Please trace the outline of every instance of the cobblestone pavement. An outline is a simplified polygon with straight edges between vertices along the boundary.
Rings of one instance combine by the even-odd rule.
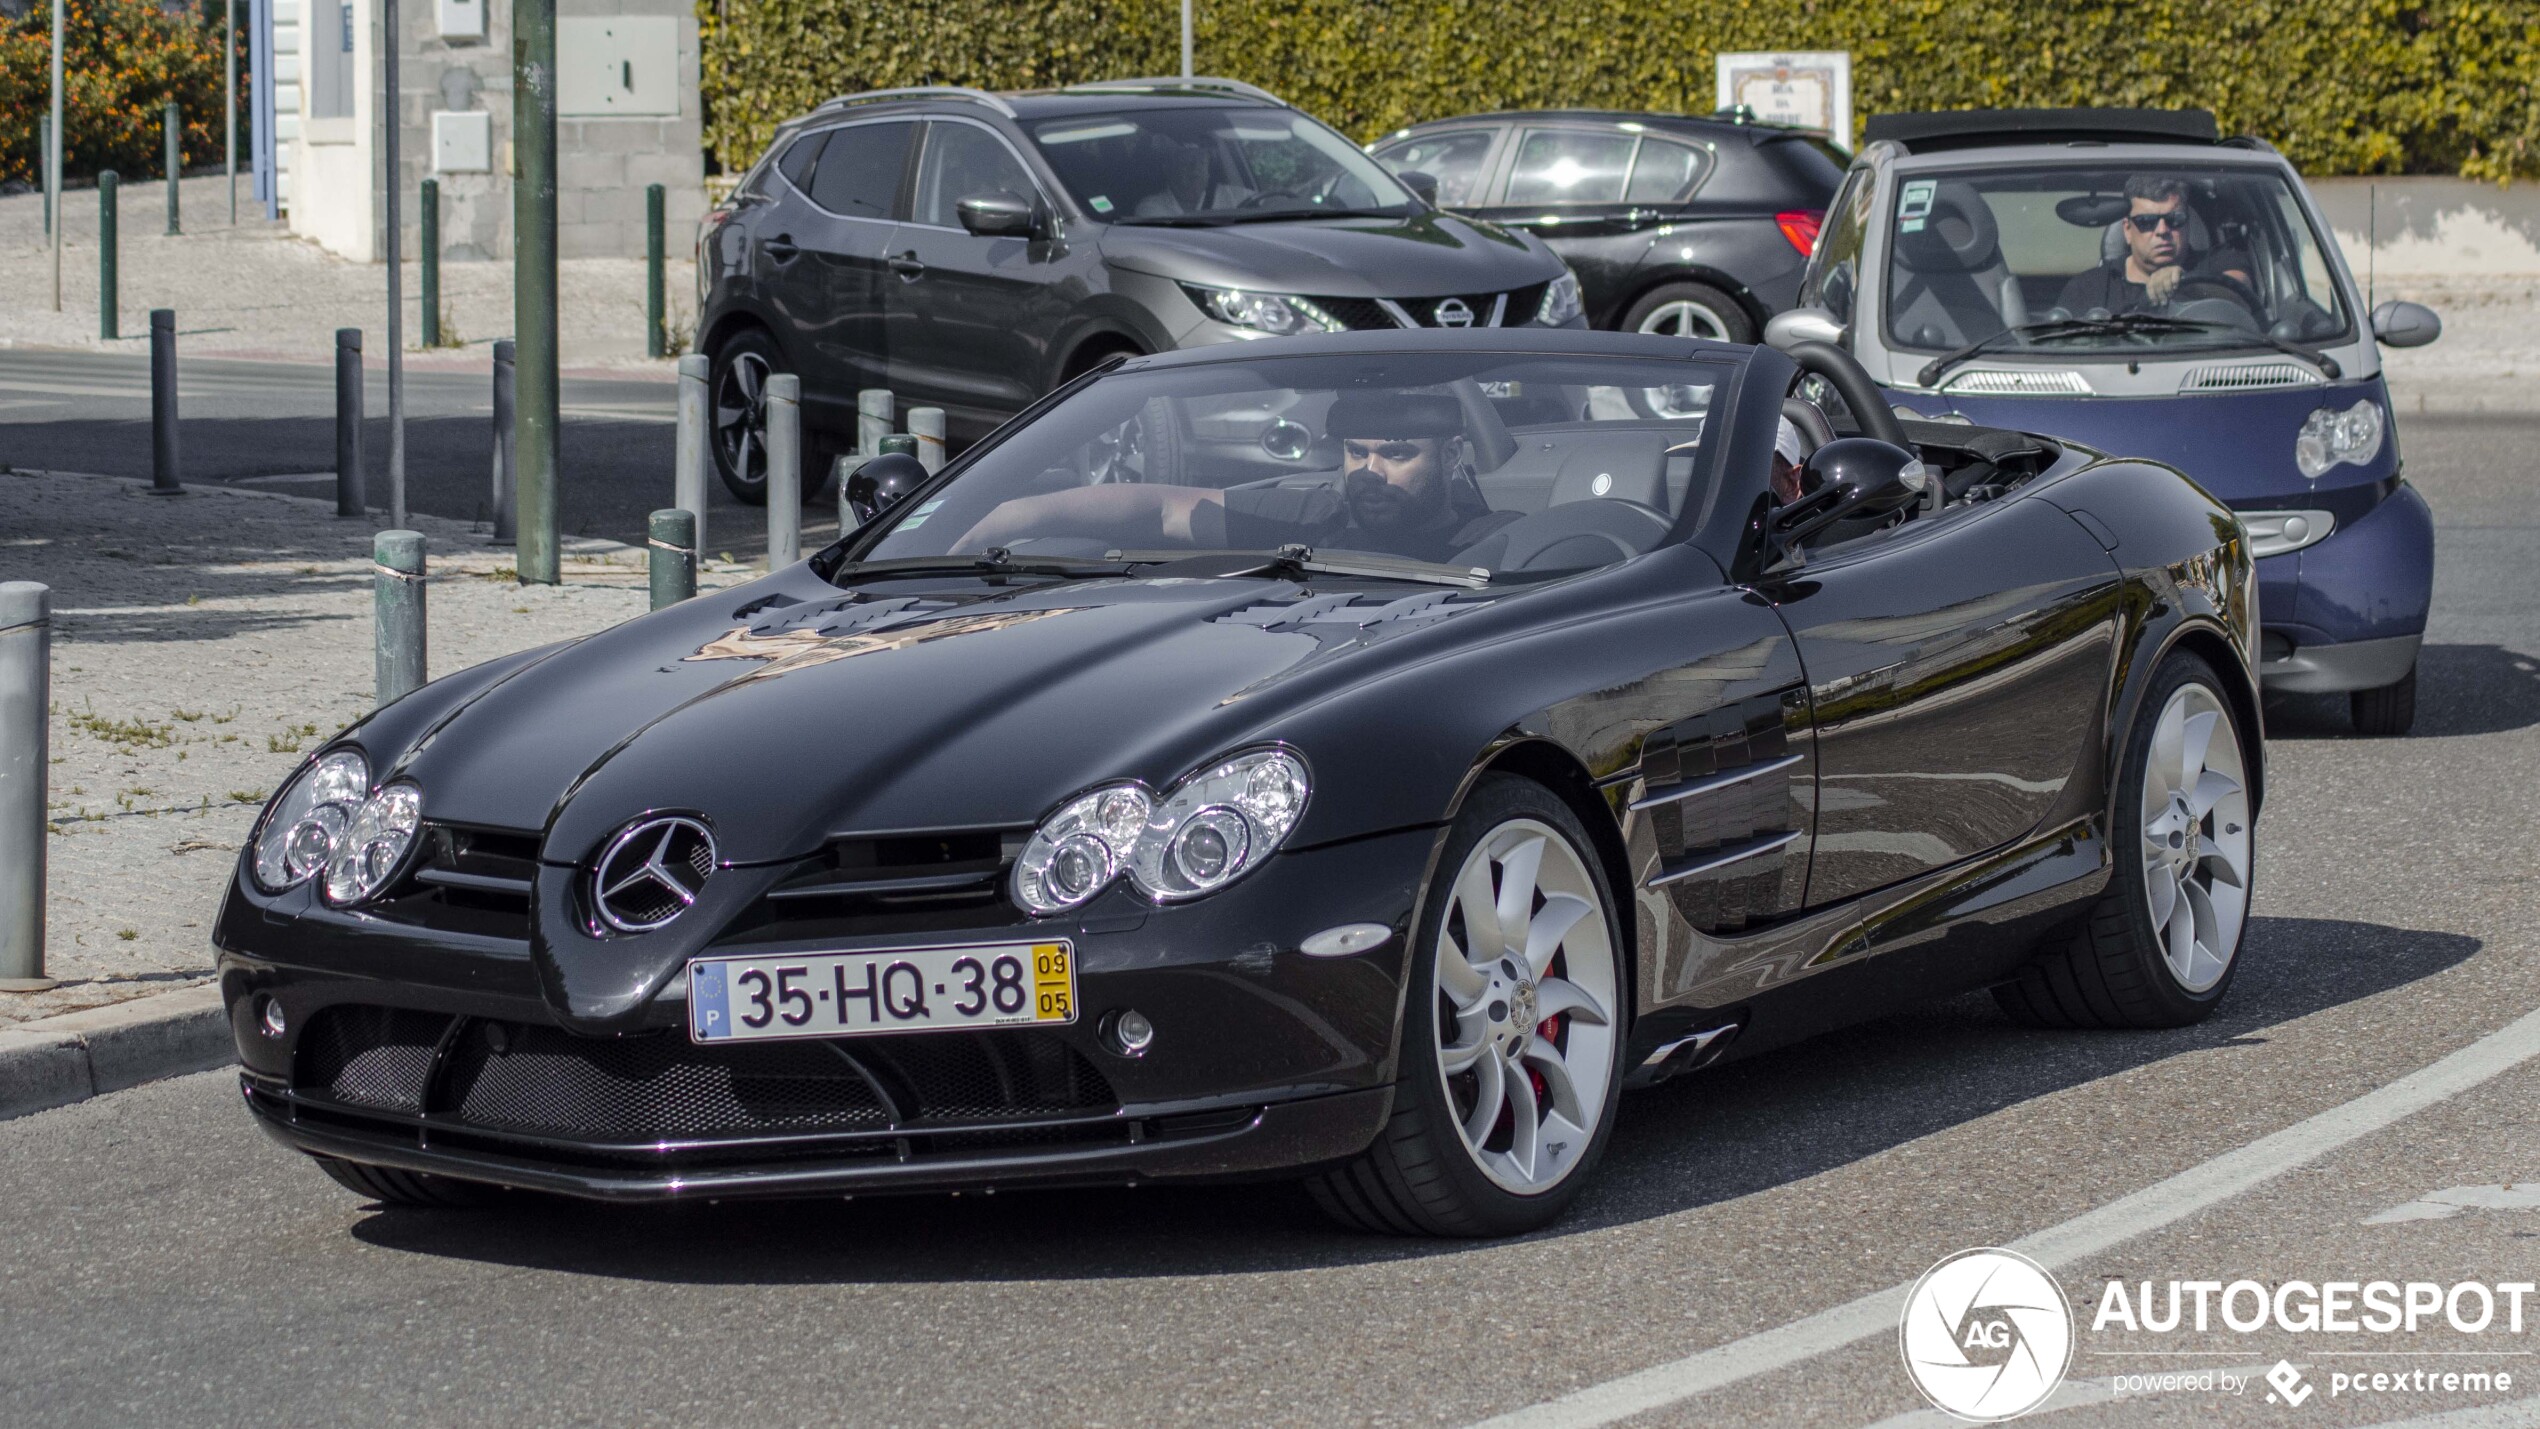
[[[335,520],[329,504],[261,492],[200,486],[175,499],[148,496],[145,485],[97,477],[0,475],[0,579],[40,580],[54,589],[47,962],[64,986],[43,995],[0,995],[0,1024],[145,995],[207,978],[212,963],[207,930],[237,850],[265,797],[310,750],[372,708],[373,670],[369,523]],[[511,553],[462,522],[416,517],[429,542],[428,669],[435,677],[522,648],[583,634],[644,612],[647,602],[640,552],[599,540],[569,541],[561,586],[520,587],[511,576]],[[708,571],[709,587],[747,578],[736,565]]]
[[[242,177],[239,224],[230,226],[225,178],[183,179],[179,206],[185,233],[166,235],[164,182],[128,182],[118,193],[119,339],[99,339],[99,197],[93,188],[66,192],[62,311],[52,310],[51,263],[39,193],[0,199],[0,346],[88,347],[114,351],[146,351],[150,309],[173,308],[186,353],[330,361],[335,328],[360,327],[368,361],[385,362],[385,267],[351,262],[264,219]],[[643,260],[591,258],[559,263],[560,358],[568,367],[612,367],[669,372],[670,362],[645,359]],[[420,266],[409,259],[403,283],[409,365],[484,367],[493,340],[512,335],[512,268],[508,262],[444,263],[440,273],[446,334],[460,346],[421,353]],[[695,288],[687,235],[672,234],[665,283],[674,334],[693,328]]]

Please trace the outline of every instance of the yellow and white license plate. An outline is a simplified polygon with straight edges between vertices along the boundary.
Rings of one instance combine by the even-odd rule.
[[[849,953],[699,959],[689,963],[690,1034],[695,1043],[848,1036],[1074,1022],[1077,1008],[1072,947],[1066,940]]]

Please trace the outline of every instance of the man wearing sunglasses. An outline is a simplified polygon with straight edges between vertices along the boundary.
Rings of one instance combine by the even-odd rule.
[[[2072,277],[2057,304],[2075,316],[2152,311],[2167,305],[2181,282],[2189,278],[2226,277],[2247,284],[2251,260],[2237,250],[2196,251],[2189,246],[2193,222],[2185,181],[2173,177],[2138,174],[2123,190],[2130,210],[2119,226],[2125,244],[2122,257]]]

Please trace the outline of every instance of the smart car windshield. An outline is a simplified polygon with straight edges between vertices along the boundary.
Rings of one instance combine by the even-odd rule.
[[[1002,562],[1120,559],[1114,553],[1151,553],[1160,562],[1199,552],[1275,553],[1287,548],[1436,563],[1499,574],[1568,572],[1614,563],[1665,542],[1679,513],[1711,489],[1706,416],[1727,370],[1714,362],[1494,353],[1367,353],[1228,361],[1113,373],[976,456],[953,482],[881,521],[884,534],[851,547],[859,566],[908,558],[988,556]]]
[[[1884,317],[1888,340],[1902,349],[1945,352],[1984,342],[1989,355],[2033,349],[2063,355],[2138,358],[2157,353],[2293,345],[2313,348],[2349,338],[2352,324],[2310,219],[2282,174],[2247,169],[2038,166],[1911,174],[1899,183],[1891,212]]]
[[[1417,204],[1382,167],[1338,135],[1303,114],[1276,108],[1187,107],[1143,109],[1049,120],[1030,127],[1036,144],[1077,201],[1104,221],[1177,226],[1199,226],[1340,213],[1398,216],[1415,211]]]

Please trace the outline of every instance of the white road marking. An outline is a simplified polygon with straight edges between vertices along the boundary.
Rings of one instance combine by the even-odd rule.
[[[2067,1379],[2023,1418],[2064,1410],[2116,1402],[2119,1398],[2114,1385],[2117,1375],[2082,1379]],[[1875,1423],[1868,1429],[1955,1429],[1966,1422],[1933,1407],[1901,1413]],[[2125,1377],[2146,1373],[2217,1373],[2232,1376],[2245,1384],[2258,1383],[2275,1362],[2223,1367],[2197,1366],[2175,1370],[2145,1370],[2124,1372]],[[2172,1394],[2138,1394],[2135,1399],[2174,1398],[2189,1391]]]
[[[2360,1224],[2375,1225],[2448,1218],[2471,1209],[2519,1211],[2540,1211],[2540,1182],[2447,1188],[2366,1217]]]
[[[2540,1012],[2533,1012],[2406,1077],[2093,1210],[2008,1244],[2052,1269],[2092,1255],[2221,1203],[2275,1177],[2540,1056]],[[1885,1289],[1788,1324],[1608,1381],[1484,1422],[1488,1429],[1579,1429],[1613,1423],[1842,1348],[1872,1335],[1893,1334],[1911,1283]]]

